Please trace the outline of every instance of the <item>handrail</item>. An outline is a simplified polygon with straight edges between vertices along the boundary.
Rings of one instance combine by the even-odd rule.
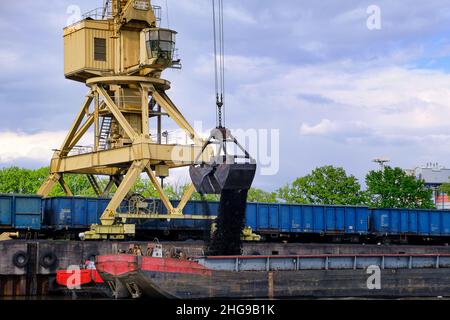
[[[89,11],[86,12],[81,15],[81,19],[76,21],[70,25],[74,25],[82,21],[87,19],[100,20],[107,20],[113,18],[112,10],[110,6],[104,6],[102,7],[98,7]],[[156,20],[157,24],[161,22],[161,6],[156,5],[152,5],[152,9],[154,13]]]

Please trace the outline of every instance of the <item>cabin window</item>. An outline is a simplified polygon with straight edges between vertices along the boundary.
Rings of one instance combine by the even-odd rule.
[[[99,61],[106,61],[106,39],[102,38],[94,38],[94,60]]]
[[[146,42],[148,57],[151,58],[162,59],[167,61],[172,62],[174,52],[175,48],[175,32],[171,30],[159,29],[150,29],[146,34]]]

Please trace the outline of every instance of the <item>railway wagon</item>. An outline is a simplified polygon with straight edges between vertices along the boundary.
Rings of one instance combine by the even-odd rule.
[[[50,197],[42,200],[43,212],[43,229],[60,231],[58,230],[77,229],[86,229],[89,225],[99,223],[99,218],[107,206],[110,199],[83,197]]]
[[[367,207],[345,206],[319,205],[279,204],[257,203],[248,203],[246,213],[246,225],[251,227],[255,231],[260,234],[269,234],[273,237],[284,236],[312,235],[333,236],[337,240],[342,236],[346,236],[353,237],[356,241],[359,236],[363,236],[369,234],[369,216],[370,212]]]
[[[63,229],[84,229],[92,224],[99,223],[99,218],[109,203],[109,199],[85,197],[52,197],[43,199],[44,225],[46,227],[60,230]],[[164,230],[168,228],[179,229],[198,229],[202,224],[200,220],[184,219],[175,219],[168,221],[164,219],[136,219],[137,228],[156,230]],[[186,205],[183,211],[186,214],[199,214],[216,216],[218,211],[218,202],[189,201]],[[160,200],[147,199],[148,207],[141,209],[143,213],[149,213],[158,212],[162,214],[166,214],[166,210]],[[117,211],[120,212],[126,212],[128,208],[128,204],[124,201]],[[171,201],[175,207],[180,201]]]
[[[28,195],[0,194],[0,229],[6,231],[18,230],[22,231],[27,230],[38,230],[41,228],[42,218],[42,214],[41,197],[38,196]]]
[[[292,238],[296,237],[321,236],[335,236],[335,240],[341,240],[343,236],[350,236],[357,240],[359,236],[368,235],[369,217],[370,211],[367,207],[345,206],[314,205],[253,203],[247,204],[245,225],[250,227],[259,234],[273,238],[284,237]],[[90,224],[99,223],[99,218],[108,203],[107,199],[71,197],[57,197],[44,199],[44,228],[48,230],[63,231],[79,231],[86,230]],[[188,238],[197,238],[201,237],[210,230],[210,221],[204,220],[182,219],[136,219],[131,221],[136,224],[138,234],[143,235],[152,230],[152,234],[162,234],[166,236],[175,236],[179,239]],[[197,214],[211,216],[217,216],[220,202],[189,201],[183,210],[185,214]],[[147,199],[148,206],[143,211],[166,213],[165,209],[160,200]],[[126,212],[128,208],[125,201],[117,210]],[[177,205],[179,201],[172,201],[173,205]]]
[[[396,209],[373,209],[357,206],[308,205],[297,204],[247,203],[245,224],[267,239],[274,238],[287,238],[299,241],[307,241],[320,239],[320,241],[340,241],[346,239],[354,241],[389,241],[393,239],[408,242],[418,240],[448,242],[450,238],[450,210]],[[19,231],[34,230],[51,237],[55,234],[73,236],[89,228],[91,224],[98,223],[101,215],[108,203],[109,199],[82,197],[56,197],[43,199],[34,195],[7,195],[0,195],[0,231]],[[161,236],[180,239],[187,238],[200,238],[210,231],[210,221],[185,219],[173,219],[169,220],[157,219],[138,219],[134,221],[138,235]],[[189,201],[184,210],[184,214],[218,215],[219,202]],[[156,212],[165,213],[165,209],[160,200],[147,199],[148,206],[142,210],[148,213]],[[125,201],[118,210],[125,212],[130,209],[129,204]],[[173,205],[177,205],[179,201],[172,201]]]
[[[108,204],[109,199],[86,197],[50,197],[42,200],[43,212],[43,231],[49,233],[53,232],[58,233],[64,233],[68,235],[75,235],[79,232],[87,230],[91,224],[99,223],[99,219]],[[182,232],[182,236],[187,237],[198,236],[202,236],[205,231],[210,229],[209,221],[188,219],[172,219],[168,221],[167,219],[130,219],[131,222],[136,224],[136,230],[140,236],[152,230],[152,234],[174,235],[178,235]],[[188,201],[183,212],[187,214],[217,215],[219,202]],[[147,208],[140,208],[142,213],[151,213],[158,212],[165,215],[166,211],[160,200],[147,199]],[[118,209],[117,212],[127,212],[131,208],[125,200]],[[172,205],[176,206],[179,201],[172,201]]]
[[[177,219],[137,219],[135,220],[131,220],[136,226],[136,235],[141,238],[154,235],[176,240],[197,239],[204,239],[209,236],[211,229],[211,220]],[[196,214],[208,216],[217,216],[219,206],[219,202],[193,201],[188,201],[182,212],[187,215],[192,215]],[[159,212],[163,214],[167,214],[165,207],[160,200],[149,200],[149,211]],[[174,200],[170,202],[176,207],[180,201]]]
[[[371,209],[370,222],[370,227],[371,233],[380,237],[387,236],[395,236],[444,237],[450,237],[450,210],[407,209]]]

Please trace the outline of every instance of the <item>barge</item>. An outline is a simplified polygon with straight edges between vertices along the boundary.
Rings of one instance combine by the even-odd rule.
[[[436,278],[423,285],[427,291],[419,294],[425,296],[450,296],[447,284],[447,257],[450,253],[450,246],[370,245],[344,244],[244,243],[243,256],[226,257],[228,271],[233,275],[247,270],[247,261],[258,262],[261,271],[264,258],[270,261],[269,269],[274,280],[274,298],[278,296],[278,277],[295,271],[296,266],[288,260],[300,257],[298,268],[306,276],[321,276],[336,271],[336,260],[341,257],[340,261],[346,261],[346,269],[338,270],[340,274],[354,271],[362,277],[357,283],[361,286],[362,294],[375,296],[384,294],[389,273],[396,272],[397,275],[403,272],[417,273],[421,276],[428,272],[427,279]],[[58,271],[72,269],[84,260],[92,260],[94,256],[111,261],[115,261],[117,252],[127,252],[131,246],[138,245],[142,248],[147,248],[148,242],[132,242],[96,241],[92,242],[33,240],[29,241],[19,240],[0,241],[0,297],[37,296],[53,296],[65,288],[56,281]],[[186,259],[177,259],[171,260],[178,264],[188,261],[200,263],[207,269],[224,269],[223,259],[216,257],[205,258],[202,250],[204,242],[163,242],[164,256],[169,252],[185,252]],[[367,268],[363,269],[362,258],[369,262],[369,257],[377,258],[381,271],[381,291],[377,289],[367,290],[365,284],[371,275],[367,273]],[[315,286],[314,292],[303,292],[304,296],[321,296],[318,292],[321,286],[329,288],[329,282],[322,281]],[[87,284],[88,288],[103,287],[110,297],[110,285],[106,283],[96,283],[92,282]],[[138,259],[145,260],[151,257],[126,255],[131,264],[138,264]],[[118,288],[124,288],[123,296],[131,296],[127,287],[118,281]],[[395,261],[395,257],[403,263],[396,268],[392,268],[391,262]],[[314,258],[316,269],[307,268],[307,262]],[[28,263],[24,266],[17,258],[24,254]],[[282,261],[286,261],[285,271],[276,266]],[[113,282],[118,275],[111,271],[108,276]],[[352,270],[351,260],[356,256],[356,270]],[[82,283],[81,288],[88,294],[89,289]],[[187,286],[194,283],[191,278],[187,277]],[[383,270],[381,258],[385,256],[385,266]],[[328,255],[328,271],[324,266]],[[414,294],[404,291],[405,297]],[[268,279],[269,276],[267,272],[262,278]],[[236,259],[239,269],[230,269],[236,266]],[[97,262],[97,270],[103,265]],[[409,279],[410,275],[405,275],[402,279]],[[411,258],[411,268],[408,272],[409,264]],[[303,275],[298,271],[296,277]],[[435,289],[442,284],[442,289]],[[139,296],[146,296],[142,291]],[[333,291],[326,294],[332,295]],[[423,262],[427,265],[419,265]],[[106,277],[100,274],[101,278]]]
[[[137,298],[141,297],[179,299],[277,299],[359,297],[384,298],[427,297],[450,296],[450,254],[335,254],[264,256],[230,256],[196,257],[185,259],[177,259],[158,256],[137,256],[125,254],[97,256],[96,267],[102,278],[111,289],[115,298]]]

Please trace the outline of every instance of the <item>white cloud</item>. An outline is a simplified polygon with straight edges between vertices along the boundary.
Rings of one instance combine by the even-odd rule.
[[[320,122],[317,126],[303,126],[303,132],[331,130],[335,121],[350,121],[363,123],[377,131],[386,131],[390,133],[398,133],[403,130],[424,129],[432,132],[438,128],[448,126],[450,117],[450,74],[435,70],[423,70],[404,67],[371,67],[363,63],[348,64],[344,61],[333,63],[300,67],[279,64],[266,69],[266,74],[261,75],[250,84],[242,84],[233,100],[242,101],[247,105],[264,105],[268,107],[267,112],[273,112],[275,108],[288,112],[296,112],[301,113],[300,119],[310,118],[316,122],[320,119],[333,119]],[[304,96],[320,97],[322,107],[318,108],[312,101],[305,101]],[[235,72],[242,72],[242,79],[246,77],[245,70],[236,69]],[[285,72],[273,73],[274,69]]]
[[[352,23],[356,21],[365,22],[368,16],[366,12],[366,8],[365,8],[359,7],[361,8],[356,8],[337,15],[337,16],[332,19],[332,22],[338,24]]]
[[[230,6],[226,6],[224,9],[224,13],[225,19],[229,19],[232,21],[239,22],[247,24],[256,24],[257,20],[249,13],[243,8],[241,7]]]
[[[327,135],[333,132],[337,129],[337,124],[327,119],[322,119],[318,124],[314,125],[310,125],[306,123],[302,123],[300,130],[300,134],[305,135]]]
[[[0,132],[0,163],[10,163],[20,159],[21,160],[25,159],[37,161],[44,163],[49,162],[53,153],[53,150],[59,148],[63,141],[67,133],[66,131],[42,132],[32,134],[28,134],[19,132],[9,132]],[[85,141],[79,143],[83,145]]]
[[[262,76],[266,76],[269,69],[273,66],[279,66],[274,59],[267,57],[250,57],[234,55],[225,55],[226,73],[226,78],[237,78],[240,82],[252,80],[260,80]],[[198,57],[194,68],[195,73],[201,76],[206,76],[212,78],[214,77],[214,56],[212,55],[203,55]]]
[[[19,54],[15,52],[11,52],[11,50],[0,49],[0,68],[3,72],[8,71],[17,71],[20,66],[20,64],[21,58]]]
[[[324,43],[316,41],[308,41],[310,42],[303,43],[303,42],[299,44],[299,48],[309,53],[315,54],[318,57],[324,57],[323,51],[326,49],[326,45]]]
[[[233,22],[238,23],[251,24],[255,24],[258,22],[255,18],[245,7],[235,4],[231,4],[224,2],[224,23],[227,24]],[[212,19],[212,6],[211,1],[195,0],[191,0],[189,1],[176,1],[176,5],[180,11],[184,12],[190,16],[199,16],[203,18],[208,17]],[[161,0],[153,3],[163,6],[165,11],[165,3]],[[216,10],[218,10],[217,3],[216,4]],[[170,2],[169,4],[169,10],[170,8]]]

